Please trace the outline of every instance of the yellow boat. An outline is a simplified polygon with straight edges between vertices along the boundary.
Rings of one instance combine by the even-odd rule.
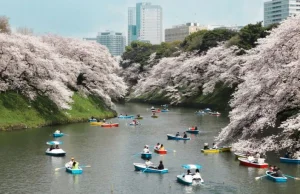
[[[206,153],[215,153],[226,152],[230,152],[231,147],[221,147],[223,148],[215,149],[205,149],[207,150],[201,149],[201,152]]]
[[[103,122],[90,122],[90,125],[95,126],[100,126],[105,123]]]

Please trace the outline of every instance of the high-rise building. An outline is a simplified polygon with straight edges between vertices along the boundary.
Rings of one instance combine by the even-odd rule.
[[[163,30],[162,23],[162,10],[161,6],[157,5],[153,5],[150,3],[137,3],[135,8],[129,8],[128,13],[128,44],[130,44],[132,40],[137,40],[147,42],[149,42],[153,44],[160,44],[162,41],[162,28]],[[135,16],[135,22],[134,19],[134,14]]]
[[[198,23],[186,23],[186,24],[174,26],[172,28],[166,29],[165,30],[165,42],[182,41],[189,35],[200,30],[208,29],[207,28],[207,27],[199,25]]]
[[[115,56],[121,56],[125,50],[126,42],[126,37],[121,33],[109,31],[105,32],[102,32],[98,34],[97,38],[97,42],[107,47],[112,55]]]
[[[264,26],[267,26],[271,24],[278,23],[284,20],[290,16],[292,16],[300,13],[300,0],[270,0],[272,1],[265,2],[264,5]]]

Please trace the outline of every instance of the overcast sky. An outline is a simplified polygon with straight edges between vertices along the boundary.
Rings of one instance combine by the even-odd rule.
[[[127,33],[127,13],[128,7],[133,7],[138,2],[146,2],[135,0],[0,0],[0,15],[5,15],[9,17],[12,28],[21,27],[28,27],[33,29],[36,34],[53,33],[61,35],[81,38],[84,37],[95,37],[97,32],[109,30]],[[263,20],[263,2],[266,0],[147,0],[153,4],[161,5],[163,9],[163,24],[165,28],[188,22],[197,22],[204,25],[245,25],[249,23],[254,23]]]

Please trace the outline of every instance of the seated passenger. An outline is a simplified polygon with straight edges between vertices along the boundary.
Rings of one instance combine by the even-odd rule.
[[[277,170],[275,174],[274,175],[274,176],[279,177],[283,177],[283,173],[281,172],[280,168],[277,168]]]
[[[154,147],[157,149],[159,149],[161,147],[160,143],[156,143],[158,144]]]
[[[187,135],[185,131],[183,134],[183,138],[187,138]]]
[[[176,134],[176,137],[179,137],[180,135],[180,133],[178,131]]]
[[[74,162],[75,162],[74,158],[71,158],[71,159],[66,165],[67,168],[72,168]]]
[[[159,149],[159,151],[164,151],[165,149],[162,143]]]
[[[300,153],[299,148],[297,148],[295,153],[293,155],[292,159],[300,159]]]
[[[158,165],[157,169],[160,170],[164,169],[164,166],[162,161],[161,159],[159,166]]]
[[[72,169],[78,169],[79,165],[79,163],[75,161],[74,160],[72,167]]]
[[[56,144],[55,149],[60,149],[58,144],[57,146]]]
[[[197,126],[195,126],[194,130],[198,130]]]
[[[145,163],[146,167],[150,167],[153,163],[151,161],[150,162],[148,158]]]
[[[143,152],[145,153],[149,153],[149,150],[147,146],[144,146]]]
[[[193,174],[193,179],[196,180],[197,180],[201,179],[201,175],[200,174],[199,169],[196,169],[196,171],[194,175]]]
[[[55,149],[53,145],[51,145],[49,149],[50,151],[54,149]]]
[[[218,149],[218,147],[214,142],[213,144],[212,147],[213,145],[212,149]]]
[[[209,149],[208,143],[204,143],[204,148],[202,149],[206,150]]]

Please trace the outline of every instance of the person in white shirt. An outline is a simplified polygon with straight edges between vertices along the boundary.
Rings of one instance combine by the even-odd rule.
[[[193,177],[190,171],[191,170],[187,170],[187,174],[185,175],[184,176],[185,180],[190,181],[194,180],[193,179]]]
[[[146,167],[149,167],[154,164],[150,161],[148,160],[147,159],[145,163]]]
[[[60,130],[56,130],[55,133],[61,133],[61,131]]]
[[[295,159],[300,159],[300,153],[299,148],[297,148],[295,153],[294,154],[292,158]]]
[[[196,180],[200,180],[201,179],[201,175],[200,174],[199,169],[196,169],[194,176],[193,174],[193,179]]]
[[[66,165],[67,168],[72,168],[73,164],[75,161],[74,157],[73,159],[72,157],[71,159]]]
[[[148,145],[144,146],[143,152],[145,153],[149,153],[149,150],[147,146]]]
[[[218,149],[218,147],[214,142],[213,145],[212,149]]]

